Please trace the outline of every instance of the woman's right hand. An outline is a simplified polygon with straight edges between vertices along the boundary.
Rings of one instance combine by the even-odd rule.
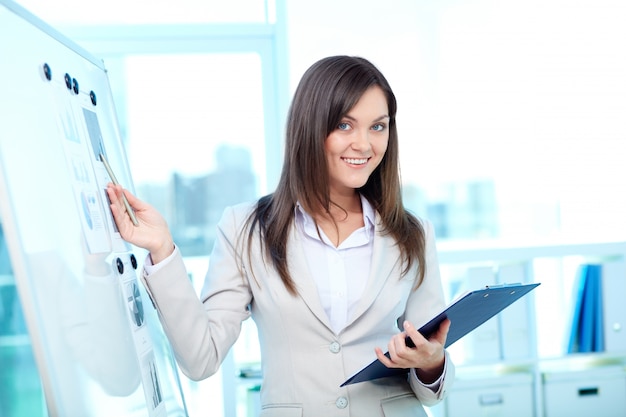
[[[111,203],[110,206],[112,214],[121,236],[126,241],[134,245],[149,250],[153,265],[156,264],[171,255],[174,249],[174,243],[167,223],[161,214],[153,207],[137,198],[127,190],[123,189],[121,185],[116,185],[109,183],[106,190]],[[134,212],[139,224],[135,226],[132,221],[126,210],[123,200],[124,194]]]

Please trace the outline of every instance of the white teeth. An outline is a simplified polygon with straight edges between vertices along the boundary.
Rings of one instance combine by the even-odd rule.
[[[345,161],[350,164],[359,165],[364,164],[367,162],[367,158],[362,159],[344,158]]]

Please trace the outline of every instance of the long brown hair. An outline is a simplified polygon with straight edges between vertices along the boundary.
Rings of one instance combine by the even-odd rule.
[[[406,274],[414,262],[418,262],[419,274],[416,287],[422,282],[425,272],[425,232],[420,222],[403,208],[399,164],[398,138],[395,118],[397,107],[395,95],[384,76],[372,63],[360,57],[342,56],[332,56],[318,61],[305,72],[297,88],[288,113],[284,160],[280,180],[274,193],[261,198],[248,220],[248,243],[252,240],[257,227],[265,255],[276,269],[289,292],[295,295],[297,290],[289,272],[286,243],[294,218],[295,205],[298,201],[308,213],[314,213],[321,208],[328,211],[331,205],[329,189],[328,169],[324,149],[324,141],[357,102],[368,88],[379,85],[386,98],[390,118],[388,146],[380,165],[373,172],[365,185],[357,190],[370,202],[381,217],[384,233],[392,236],[399,246],[404,266],[402,273]]]

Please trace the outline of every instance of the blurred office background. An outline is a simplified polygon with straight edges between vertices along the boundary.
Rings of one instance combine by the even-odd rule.
[[[226,205],[257,198],[273,190],[281,169],[283,124],[291,95],[302,73],[317,59],[334,54],[362,55],[373,62],[387,75],[399,102],[398,120],[405,203],[410,210],[434,222],[442,254],[444,278],[454,281],[456,260],[445,253],[516,247],[565,247],[626,240],[626,168],[623,143],[626,138],[626,3],[616,0],[498,0],[404,0],[378,1],[214,0],[144,1],[21,0],[17,2],[104,62],[110,77],[118,119],[137,193],[164,213],[187,260],[194,283],[199,290],[213,241],[214,227]],[[190,415],[247,415],[249,397],[229,387],[230,375],[259,363],[253,322],[247,323],[229,361],[219,374],[200,383],[184,382]],[[537,294],[533,316],[551,316],[536,325],[537,358],[561,357],[567,332],[575,267],[560,260],[545,267],[550,276],[540,276],[545,291]],[[0,339],[25,332],[16,312],[0,309]],[[0,281],[0,295],[8,299],[11,290]]]

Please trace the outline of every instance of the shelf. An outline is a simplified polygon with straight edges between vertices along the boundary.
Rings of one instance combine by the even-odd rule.
[[[570,371],[581,370],[598,367],[613,365],[622,365],[626,366],[626,352],[595,352],[591,353],[578,353],[566,354],[560,357],[546,358],[539,360],[538,364],[540,372],[549,372]]]

